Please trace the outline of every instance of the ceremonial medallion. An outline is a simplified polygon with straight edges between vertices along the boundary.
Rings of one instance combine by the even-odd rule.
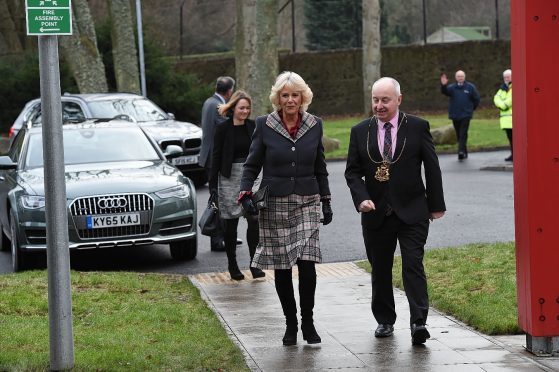
[[[390,175],[389,172],[389,168],[390,164],[386,161],[382,161],[378,167],[375,173],[375,179],[381,182],[385,182],[389,180]]]

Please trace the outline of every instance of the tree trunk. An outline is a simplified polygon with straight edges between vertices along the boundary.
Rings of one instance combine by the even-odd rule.
[[[255,17],[256,47],[251,57],[251,61],[249,64],[250,72],[248,80],[247,88],[253,99],[253,105],[252,116],[254,117],[265,114],[270,112],[272,108],[269,99],[270,89],[273,84],[278,73],[277,29],[277,22],[278,0],[257,0],[255,10]]]
[[[363,78],[364,100],[364,113],[369,116],[372,108],[371,95],[371,91],[372,85],[376,80],[380,78],[381,56],[380,9],[379,0],[363,0],[362,3],[362,62]]]
[[[72,0],[72,11],[73,35],[59,37],[60,46],[64,56],[77,83],[80,93],[84,93],[107,92],[108,90],[104,66],[97,47],[97,40],[94,26],[87,0]]]
[[[253,69],[251,65],[251,59],[256,47],[256,0],[236,0],[236,20],[235,61],[236,85],[238,89],[246,90],[251,95],[248,85],[251,73]]]
[[[9,9],[8,5],[7,0],[0,0],[0,34],[3,38],[7,49],[7,53],[12,54],[20,54],[24,51],[18,35],[13,17]]]
[[[128,92],[141,94],[141,90],[139,78],[139,71],[136,44],[134,33],[134,27],[132,19],[132,13],[129,0],[109,0],[109,7],[111,19],[111,35],[115,75],[118,92]]]

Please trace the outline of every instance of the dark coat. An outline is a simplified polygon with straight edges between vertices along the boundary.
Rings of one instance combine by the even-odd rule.
[[[212,155],[211,167],[209,179],[209,185],[210,189],[217,189],[218,179],[218,173],[227,178],[231,177],[231,171],[234,153],[233,130],[233,126],[234,126],[232,118],[230,118],[223,122],[216,125],[215,131]],[[253,120],[247,119],[244,126],[249,136],[251,138],[255,128],[255,123]]]
[[[213,143],[215,128],[217,124],[225,120],[225,119],[218,114],[217,107],[223,103],[216,92],[212,97],[210,97],[204,102],[202,110],[201,126],[202,130],[202,140],[199,158],[198,162],[200,166],[209,169],[211,166],[211,162]]]
[[[303,113],[301,125],[294,140],[282,125],[278,112],[259,117],[256,120],[256,128],[254,132],[248,158],[244,165],[241,187],[242,192],[252,190],[253,183],[263,168],[263,176],[260,188],[269,185],[269,196],[286,196],[291,194],[304,195],[320,194],[322,196],[330,195],[327,170],[322,142],[323,128],[321,119],[308,113]]]
[[[473,111],[476,109],[480,102],[480,95],[473,83],[465,81],[463,85],[459,86],[455,83],[447,85],[441,85],[441,93],[449,97],[450,97],[449,108],[449,118],[452,120],[471,119],[473,116]]]
[[[345,176],[356,210],[364,200],[372,200],[377,208],[370,212],[362,213],[362,224],[370,228],[376,228],[380,226],[386,213],[388,203],[400,219],[407,224],[414,224],[428,219],[431,212],[446,211],[443,193],[442,177],[428,122],[415,116],[400,113],[399,122],[402,120],[397,136],[397,142],[394,154],[394,162],[390,167],[390,176],[388,181],[382,182],[375,179],[375,173],[379,164],[373,163],[369,157],[378,162],[382,159],[377,140],[378,126],[373,118],[365,120],[353,127],[351,131]],[[425,170],[426,187],[422,177],[422,163]],[[367,142],[370,146],[367,151]]]

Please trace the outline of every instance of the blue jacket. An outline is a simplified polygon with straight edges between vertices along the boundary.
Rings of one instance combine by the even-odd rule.
[[[463,85],[459,86],[455,83],[447,85],[441,85],[441,93],[449,97],[450,97],[449,108],[449,118],[452,120],[459,120],[467,118],[471,119],[473,115],[473,111],[476,109],[480,102],[480,95],[476,88],[472,83],[465,81]]]

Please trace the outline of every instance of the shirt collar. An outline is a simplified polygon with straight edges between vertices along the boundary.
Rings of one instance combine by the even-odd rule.
[[[391,123],[393,128],[396,128],[398,124],[399,112],[399,110],[397,110],[397,111],[393,118],[392,118],[387,122],[390,122]],[[385,122],[378,121],[378,127],[384,129],[384,126]]]
[[[215,94],[214,92],[214,96],[220,100],[224,105],[226,102],[225,98],[223,96],[216,92]]]

